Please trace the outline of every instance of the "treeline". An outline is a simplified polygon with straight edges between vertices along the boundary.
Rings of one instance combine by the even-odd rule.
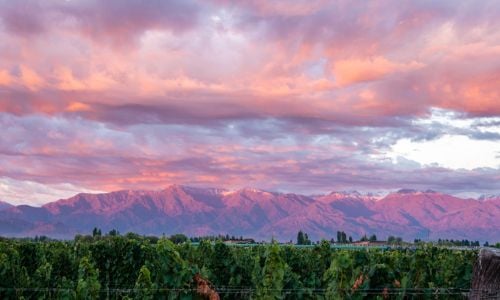
[[[332,238],[328,241],[332,244],[348,244],[357,242],[353,240],[352,236],[348,236],[344,231],[337,231],[337,239]],[[308,234],[302,231],[298,231],[296,245],[309,245],[316,244],[309,239]],[[401,237],[389,236],[387,241],[381,241],[394,246],[394,244],[400,245],[404,243],[403,239]],[[368,236],[365,233],[359,240],[359,242],[377,242],[378,240],[375,234]],[[316,243],[317,244],[320,242],[318,241]],[[290,240],[290,244],[292,243]]]
[[[462,240],[446,239],[438,239],[437,241],[425,242],[419,239],[415,239],[414,242],[416,244],[429,243],[440,246],[448,246],[469,247],[480,247],[481,243],[478,241],[470,241],[466,239]],[[496,247],[500,248],[500,242],[495,245],[491,245],[486,241],[483,245],[483,246],[488,247]]]
[[[242,236],[237,237],[233,235],[230,236],[229,234],[224,235],[220,234],[216,235],[210,235],[195,237],[189,237],[183,234],[174,234],[172,235],[165,238],[167,238],[176,244],[183,243],[189,241],[197,243],[203,240],[214,241],[231,241],[238,242],[255,243],[255,240],[250,238],[245,238]],[[113,229],[106,234],[104,236],[100,228],[95,227],[92,232],[92,236],[84,235],[77,235],[74,239],[87,239],[91,238],[96,239],[105,236],[115,236],[120,235],[120,232],[115,229]],[[129,238],[140,239],[146,239],[152,242],[156,242],[159,238],[156,236],[141,236],[137,234],[129,232],[125,236]],[[43,236],[40,237],[36,236],[34,241],[41,240],[51,240],[47,237]]]
[[[481,246],[479,241],[470,241],[466,239],[462,240],[457,240],[449,239],[451,240],[445,239],[438,239],[437,244],[440,245],[449,245],[458,246],[475,247],[479,247]],[[485,245],[486,247],[488,244],[488,242],[486,242]]]
[[[333,249],[327,240],[309,249],[273,243],[251,247],[231,247],[219,240],[214,242],[203,240],[195,244],[188,241],[177,244],[167,238],[155,238],[129,234],[123,236],[111,235],[81,236],[71,241],[1,239],[0,244],[0,299],[197,299],[198,293],[195,278],[205,278],[223,299],[340,299],[365,297],[374,299],[396,294],[401,299],[415,294],[432,296],[436,288],[468,289],[470,285],[472,265],[477,255],[477,251],[454,251],[443,248],[425,246],[412,250],[345,250]],[[438,299],[455,299],[456,295],[447,294]]]

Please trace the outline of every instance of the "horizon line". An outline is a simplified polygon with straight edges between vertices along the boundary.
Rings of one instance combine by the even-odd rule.
[[[357,193],[360,196],[372,197],[373,200],[381,200],[392,194],[408,194],[412,193],[431,194],[441,194],[450,196],[464,200],[474,200],[479,201],[490,198],[500,198],[500,193],[485,193],[463,192],[456,193],[446,192],[430,189],[423,190],[410,188],[404,188],[380,190],[374,190],[370,191],[364,190],[350,189],[336,190],[334,189],[329,192],[315,193],[289,192],[285,191],[265,189],[254,187],[228,188],[224,188],[212,186],[199,186],[187,184],[175,184],[169,184],[162,188],[154,189],[120,189],[109,191],[100,191],[78,192],[71,196],[64,198],[59,198],[54,200],[50,200],[43,203],[13,203],[8,200],[0,199],[1,202],[14,206],[20,206],[24,205],[34,207],[41,207],[47,204],[70,199],[79,195],[99,195],[123,192],[160,192],[173,187],[178,187],[202,190],[216,190],[220,191],[220,194],[228,193],[234,193],[247,190],[251,190],[259,192],[263,192],[286,195],[290,194],[303,196],[311,198],[316,198],[330,195],[335,193],[348,195]],[[461,194],[476,194],[476,196],[461,196]]]

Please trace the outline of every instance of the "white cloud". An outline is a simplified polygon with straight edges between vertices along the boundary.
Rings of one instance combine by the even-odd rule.
[[[48,202],[51,202],[59,199],[68,198],[78,193],[95,193],[100,191],[90,190],[67,183],[57,184],[43,184],[31,181],[27,181],[17,180],[5,177],[0,177],[0,200],[16,205],[23,204],[38,206],[40,206]]]
[[[445,135],[437,139],[426,141],[413,141],[409,139],[401,139],[392,146],[389,155],[394,161],[399,156],[415,161],[423,165],[436,165],[451,169],[466,169],[471,170],[477,168],[500,168],[500,143],[496,141],[480,140],[475,140],[463,135]]]
[[[500,133],[500,117],[468,117],[464,114],[449,110],[432,108],[430,116],[425,118],[415,119],[412,123],[419,132],[418,136],[407,136],[398,140],[390,147],[390,151],[383,156],[391,158],[394,163],[399,164],[402,158],[416,162],[424,166],[438,166],[456,170],[461,169],[472,170],[478,168],[500,168],[500,141],[494,138],[490,139],[484,137]]]

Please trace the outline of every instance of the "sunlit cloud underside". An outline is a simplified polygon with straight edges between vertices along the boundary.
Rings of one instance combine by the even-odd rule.
[[[144,3],[136,1],[0,1],[0,201],[39,204],[81,191],[109,191],[121,189],[160,189],[172,183],[233,189],[251,187],[288,192],[319,193],[335,190],[387,191],[400,188],[433,189],[456,194],[471,193],[500,193],[500,4],[496,1],[484,1],[479,5],[472,1],[407,2],[297,1],[159,1]]]

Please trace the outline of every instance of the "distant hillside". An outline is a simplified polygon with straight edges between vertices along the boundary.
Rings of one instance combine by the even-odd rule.
[[[366,234],[375,234],[382,239],[390,235],[401,236],[408,240],[416,238],[441,238],[500,241],[500,197],[491,197],[486,201],[460,198],[432,191],[401,190],[381,198],[370,195],[363,195],[356,192],[344,193],[333,192],[327,195],[310,197],[302,195],[269,192],[255,189],[244,189],[232,192],[220,189],[204,189],[173,185],[159,191],[120,191],[102,194],[79,194],[71,198],[53,202],[40,207],[33,207],[24,205],[8,207],[0,211],[0,234],[10,236],[24,236],[45,235],[64,238],[79,233],[90,233],[95,226],[105,231],[116,229],[123,233],[130,232],[155,235],[181,233],[192,235],[226,234],[266,239],[273,237],[285,240],[294,239],[298,230],[304,230],[314,239],[335,237],[338,230],[344,231],[356,238]]]

